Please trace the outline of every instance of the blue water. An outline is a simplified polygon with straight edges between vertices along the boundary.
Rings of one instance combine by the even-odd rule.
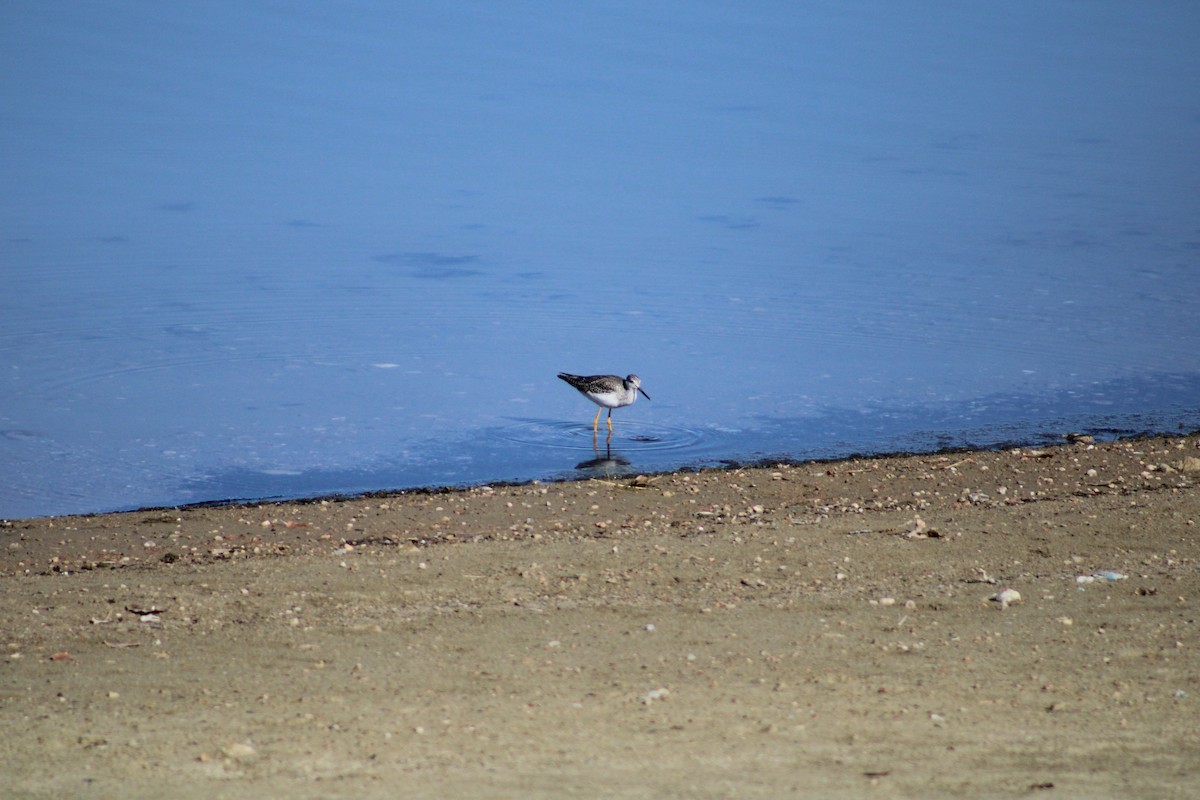
[[[885,2],[313,4],[221,2],[74,4],[5,2],[0,15],[0,518],[250,498],[283,497],[657,469],[747,460],[1050,441],[1065,431],[1168,432],[1200,429],[1200,6],[1194,3],[1054,2],[907,4]],[[592,447],[593,407],[554,375],[637,372],[652,399],[616,412],[613,442]]]

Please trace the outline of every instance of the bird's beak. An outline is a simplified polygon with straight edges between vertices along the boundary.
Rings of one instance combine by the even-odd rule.
[[[639,392],[648,400],[650,400],[649,396],[639,387],[638,388],[638,392]]]

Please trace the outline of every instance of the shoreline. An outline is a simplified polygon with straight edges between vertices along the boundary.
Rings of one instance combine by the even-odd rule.
[[[0,526],[40,519],[81,518],[127,514],[289,503],[340,502],[419,493],[459,492],[486,486],[498,488],[567,483],[603,478],[616,480],[637,475],[654,476],[695,473],[716,470],[752,469],[780,466],[799,467],[808,464],[822,464],[883,458],[926,457],[978,452],[998,452],[1009,450],[1056,448],[1080,442],[1102,444],[1158,438],[1179,439],[1200,435],[1200,429],[1172,432],[1158,430],[1142,431],[1131,429],[1093,428],[1087,432],[1045,433],[1008,440],[991,440],[983,444],[961,443],[935,449],[862,450],[809,458],[769,455],[743,459],[721,458],[706,462],[693,462],[660,469],[639,470],[624,464],[618,473],[610,475],[590,475],[578,467],[571,471],[561,471],[551,476],[471,481],[443,484],[419,484],[378,489],[255,496],[200,500],[180,503],[153,503],[146,505],[103,510],[40,514],[33,516],[0,517]]]
[[[169,783],[182,800],[210,796],[775,797],[807,792],[850,798],[872,790],[902,797],[1010,795],[1186,797],[1200,776],[1200,536],[1200,436],[1183,436],[664,473],[620,478],[378,493],[360,497],[163,509],[9,521],[0,526],[0,613],[7,622],[0,662],[0,776],[14,797],[154,797]]]

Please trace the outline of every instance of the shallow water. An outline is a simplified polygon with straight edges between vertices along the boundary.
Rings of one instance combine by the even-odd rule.
[[[889,4],[607,4],[580,9],[539,4],[403,8],[384,3],[297,10],[223,3],[58,9],[17,2],[0,11],[0,134],[5,192],[0,199],[0,517],[659,469],[758,458],[823,458],[853,453],[1044,441],[1074,429],[1118,433],[1200,429],[1200,9],[1192,4],[1047,3],[911,9]],[[591,447],[593,407],[554,375],[638,372],[653,400],[616,411],[613,443]]]

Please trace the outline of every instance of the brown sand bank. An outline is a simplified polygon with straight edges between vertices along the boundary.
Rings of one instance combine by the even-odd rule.
[[[9,522],[0,527],[0,795],[7,797],[237,798],[559,797],[1195,797],[1200,778],[1200,437],[885,459],[383,497]],[[1008,588],[1021,594],[1007,609],[989,598]]]

